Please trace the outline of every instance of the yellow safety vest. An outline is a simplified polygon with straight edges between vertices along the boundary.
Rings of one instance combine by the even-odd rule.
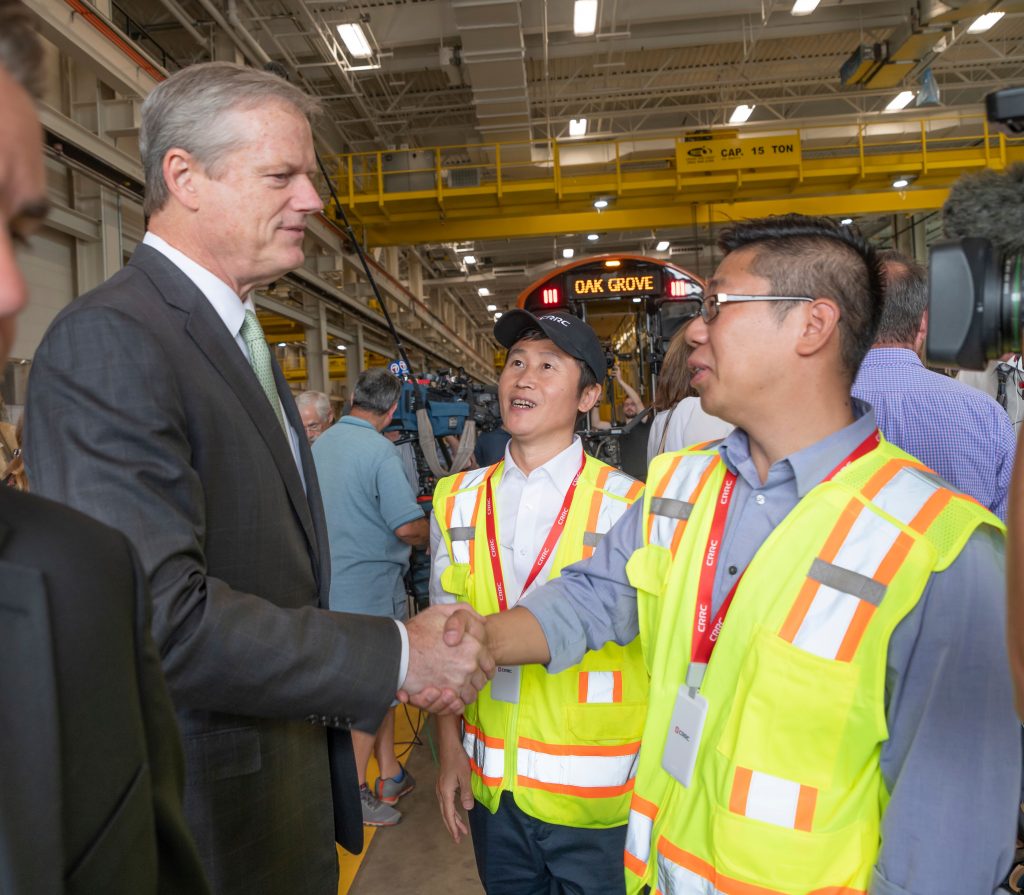
[[[626,823],[646,710],[648,681],[638,638],[625,648],[614,643],[588,655],[579,665],[552,675],[541,665],[522,666],[518,704],[493,700],[489,683],[465,712],[463,745],[470,760],[474,797],[492,812],[496,812],[502,791],[510,791],[523,812],[546,822],[585,828],[606,828]],[[484,482],[492,467],[448,477],[437,484],[432,504],[452,563],[442,572],[441,586],[485,615],[500,610],[487,546]],[[642,493],[643,484],[588,455],[551,566],[550,578],[557,577],[563,567],[590,556],[603,534]],[[493,472],[492,486],[497,490],[501,469]]]
[[[698,579],[725,468],[716,451],[694,449],[658,457],[651,465],[644,504],[643,545],[629,560],[626,573],[638,592],[641,637],[651,674],[650,703],[628,828],[625,858],[628,893],[650,885],[654,891],[678,895],[861,895],[866,892],[880,846],[880,822],[889,797],[878,762],[886,738],[885,675],[889,639],[897,624],[914,608],[931,575],[948,567],[980,523],[1005,530],[999,520],[970,498],[956,492],[918,461],[885,441],[806,495],[761,546],[741,580],[700,687],[709,707],[690,786],[679,784],[661,765],[673,708],[689,664]]]

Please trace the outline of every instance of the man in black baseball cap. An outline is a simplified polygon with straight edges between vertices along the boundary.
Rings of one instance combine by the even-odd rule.
[[[558,347],[571,356],[583,362],[592,372],[597,383],[603,380],[606,368],[605,356],[597,336],[593,329],[581,319],[568,313],[552,312],[537,316],[523,309],[516,309],[506,313],[495,324],[494,335],[503,347],[510,348],[530,329],[539,329]]]
[[[607,771],[598,770],[608,728],[638,747],[629,713],[647,701],[647,676],[637,644],[611,647],[595,664],[550,677],[542,666],[500,669],[466,713],[462,730],[455,717],[439,718],[441,747],[438,795],[445,824],[456,842],[468,831],[459,809],[467,809],[479,873],[487,895],[516,895],[544,891],[623,893],[625,884],[621,866],[629,801],[631,761],[619,752],[605,764],[621,763]],[[597,336],[586,322],[564,313],[533,314],[519,309],[500,317],[493,332],[509,351],[497,388],[504,428],[512,435],[500,464],[441,480],[435,492],[431,539],[432,567],[430,591],[432,602],[465,601],[484,614],[512,606],[536,585],[558,575],[563,567],[588,556],[597,540],[641,493],[641,483],[585,454],[574,428],[578,414],[588,412],[599,398],[606,361]],[[547,756],[587,756],[567,778]],[[500,743],[517,754],[501,760],[491,746]],[[590,681],[582,698],[580,681]]]

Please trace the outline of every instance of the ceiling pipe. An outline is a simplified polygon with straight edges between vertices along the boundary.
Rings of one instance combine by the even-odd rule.
[[[271,61],[270,57],[256,40],[246,29],[238,17],[236,0],[228,0],[227,11],[228,20],[232,27],[255,54],[261,65],[265,65]]]
[[[201,7],[208,13],[215,23],[230,39],[248,61],[253,62],[253,51],[251,47],[247,47],[245,43],[237,34],[217,8],[208,0],[198,0]]]
[[[209,40],[202,35],[187,18],[178,6],[173,0],[159,0],[165,9],[176,19],[179,24],[194,41],[209,52]]]

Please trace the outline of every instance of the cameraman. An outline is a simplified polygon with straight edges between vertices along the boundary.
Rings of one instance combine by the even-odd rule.
[[[635,417],[643,408],[643,403],[637,391],[623,379],[620,367],[616,363],[610,370],[609,375],[622,389],[626,397],[622,405],[622,415],[627,422]],[[594,407],[590,412],[590,424],[592,429],[605,430],[611,429],[614,423],[601,419],[599,407]]]

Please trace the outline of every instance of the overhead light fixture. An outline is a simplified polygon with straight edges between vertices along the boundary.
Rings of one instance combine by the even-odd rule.
[[[666,240],[660,240],[656,245],[655,249],[660,252],[668,250],[670,246],[670,241]]]
[[[791,10],[791,15],[796,16],[801,16],[808,15],[815,11],[821,0],[795,0]]]
[[[464,264],[476,264],[476,260],[475,256],[471,254],[464,255]]]
[[[601,198],[603,199],[598,199],[593,202],[593,207],[600,210],[606,208],[609,204],[608,200]]]
[[[575,36],[592,36],[596,30],[598,7],[598,0],[574,0],[573,31]]]
[[[497,311],[497,306],[494,304],[487,304],[486,308],[488,312],[493,312]]]
[[[739,104],[733,111],[729,119],[729,124],[741,124],[747,121],[756,107],[756,105]]]
[[[562,257],[565,259],[571,259],[574,257],[575,251],[573,248],[562,248]]]
[[[578,119],[571,119],[569,125],[569,137],[582,137],[587,133],[588,122],[586,118],[580,118]]]
[[[633,303],[641,303],[642,299],[641,297],[635,297],[632,299]]]
[[[488,287],[478,287],[478,296],[485,297],[491,295],[490,291]]]
[[[967,31],[971,34],[977,34],[985,32],[992,28],[1005,14],[1004,12],[990,12],[975,19],[968,27]]]
[[[888,112],[899,111],[907,107],[914,98],[914,92],[909,90],[902,91],[888,103],[884,110]]]
[[[502,316],[502,312],[498,312],[494,313],[494,320],[499,320]]]
[[[599,234],[593,233],[587,235],[587,240],[593,242],[598,240],[599,238]]]
[[[621,260],[617,259],[609,259],[604,262],[604,266],[607,268],[617,268],[621,266]]]
[[[908,178],[904,177],[896,178],[892,183],[892,187],[895,189],[903,189],[909,186],[910,182]]]
[[[373,54],[373,50],[360,23],[345,23],[337,26],[338,33],[350,55],[359,59],[370,58]]]
[[[282,348],[286,347],[286,342],[278,342],[276,346]]]
[[[853,219],[849,217],[844,217],[840,222],[841,226],[849,226],[853,224]]]
[[[345,351],[347,347],[345,344],[338,343],[336,347],[340,351]]]

